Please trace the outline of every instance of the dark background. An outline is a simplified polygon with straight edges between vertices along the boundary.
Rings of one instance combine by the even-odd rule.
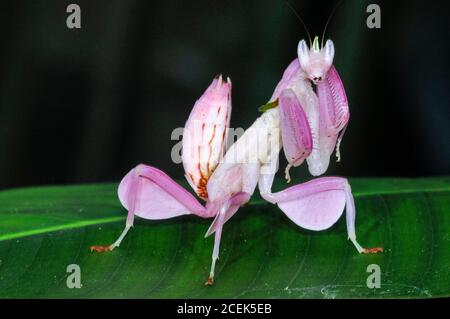
[[[173,164],[169,155],[175,142],[170,140],[172,129],[183,126],[194,103],[216,74],[223,73],[233,79],[233,104],[232,127],[248,127],[258,115],[257,108],[268,100],[283,71],[295,56],[297,43],[307,36],[299,21],[283,0],[261,1],[133,1],[113,0],[31,1],[22,0],[0,5],[0,188],[47,184],[117,181],[131,168],[141,162],[159,167],[175,178],[183,178],[182,166]],[[332,163],[327,173],[348,176],[416,176],[445,175],[450,173],[449,74],[448,12],[443,1],[372,1],[344,0],[337,9],[328,29],[327,37],[332,38],[336,48],[335,63],[346,88],[351,108],[351,121],[342,144],[342,163]],[[321,34],[325,23],[336,2],[290,0],[313,34]],[[381,5],[382,29],[368,29],[366,7],[373,2]],[[81,6],[82,29],[68,29],[66,7],[71,2]],[[307,176],[304,166],[294,171],[297,177]]]

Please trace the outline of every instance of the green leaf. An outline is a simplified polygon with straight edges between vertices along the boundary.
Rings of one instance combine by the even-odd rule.
[[[266,203],[256,196],[248,206],[242,208],[224,227],[220,258],[217,265],[216,282],[211,288],[204,285],[209,269],[214,238],[202,238],[211,221],[188,216],[162,221],[150,221],[137,218],[135,225],[120,247],[112,252],[98,254],[89,252],[90,245],[112,243],[122,231],[126,213],[116,197],[116,184],[107,184],[34,188],[0,191],[0,298],[91,298],[95,297],[152,298],[214,298],[218,297],[267,298],[348,298],[359,297],[380,298],[401,297],[416,298],[450,296],[450,177],[422,179],[351,179],[351,183],[356,200],[358,241],[365,246],[383,246],[386,252],[375,255],[359,255],[346,237],[345,218],[341,218],[331,229],[319,232],[308,231],[295,226],[276,206]],[[68,289],[66,267],[71,264],[78,264],[81,268],[82,289]],[[381,270],[381,288],[369,289],[366,284],[369,264],[378,264]],[[275,188],[280,189],[289,186],[278,180]]]

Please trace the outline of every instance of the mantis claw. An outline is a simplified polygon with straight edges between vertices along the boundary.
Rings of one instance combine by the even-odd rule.
[[[97,246],[95,245],[90,247],[90,251],[93,252],[101,253],[104,252],[112,251],[114,247],[112,246],[114,245],[101,246]]]
[[[208,277],[207,281],[205,282],[205,286],[212,286],[214,283],[214,278],[212,277]]]
[[[367,254],[372,254],[383,253],[384,251],[383,247],[375,247],[373,248],[364,248],[362,252],[362,253]]]

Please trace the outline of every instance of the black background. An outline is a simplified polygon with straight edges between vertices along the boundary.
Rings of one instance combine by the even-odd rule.
[[[129,169],[141,162],[159,167],[178,180],[183,176],[182,166],[171,162],[170,154],[175,142],[170,139],[173,128],[183,126],[194,103],[217,73],[222,73],[233,79],[233,104],[232,127],[248,127],[258,115],[257,108],[268,100],[283,71],[295,56],[297,44],[306,34],[299,21],[283,0],[259,1],[188,1],[58,0],[40,1],[22,0],[1,4],[0,53],[0,188],[34,185],[118,181]],[[449,174],[450,146],[448,11],[443,1],[372,1],[344,0],[339,6],[328,28],[327,37],[333,39],[336,48],[335,63],[345,85],[350,104],[351,120],[341,147],[342,163],[332,163],[327,173],[353,177],[372,176],[424,176]],[[337,1],[290,1],[313,34],[321,34],[325,23]],[[82,29],[68,29],[66,7],[71,2],[81,6]],[[366,7],[373,2],[381,5],[381,29],[368,29]],[[295,183],[308,176],[305,167],[294,170]]]

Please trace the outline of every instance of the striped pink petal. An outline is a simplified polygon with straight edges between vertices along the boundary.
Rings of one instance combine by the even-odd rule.
[[[213,80],[211,84],[195,104],[187,121],[184,129],[182,145],[182,160],[187,180],[199,197],[205,200],[208,198],[206,187],[209,178],[223,157],[230,120],[231,112],[231,91],[232,85],[229,77],[225,82],[221,76]]]

